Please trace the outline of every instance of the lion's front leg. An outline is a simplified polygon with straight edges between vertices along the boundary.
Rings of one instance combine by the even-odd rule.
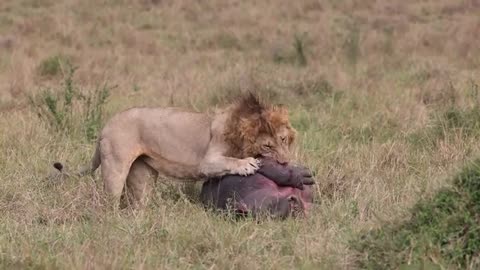
[[[208,178],[215,177],[219,177],[223,176],[227,174],[233,174],[240,175],[244,176],[253,174],[259,169],[260,165],[260,161],[257,159],[251,157],[240,159],[230,157],[220,156],[207,156],[200,165],[200,173]]]
[[[220,177],[229,174],[240,175],[244,176],[253,174],[260,168],[260,162],[258,159],[251,157],[241,159],[232,157],[224,156],[228,151],[229,146],[227,144],[223,135],[224,130],[223,125],[218,125],[212,124],[212,138],[209,143],[205,156],[199,165],[199,173],[207,178],[216,177]]]

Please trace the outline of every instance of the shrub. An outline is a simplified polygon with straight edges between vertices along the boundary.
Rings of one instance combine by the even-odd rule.
[[[109,95],[111,88],[105,84],[101,87],[97,88],[92,91],[86,91],[82,90],[75,85],[73,79],[75,69],[67,64],[67,70],[63,84],[59,89],[44,89],[38,95],[30,97],[30,103],[37,116],[56,132],[72,136],[79,133],[89,141],[95,140],[97,132],[102,123],[103,117],[103,108]]]

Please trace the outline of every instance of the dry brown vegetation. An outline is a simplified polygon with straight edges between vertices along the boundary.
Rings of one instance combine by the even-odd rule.
[[[395,1],[379,0],[300,1],[86,0],[22,0],[0,2],[0,144],[2,154],[0,165],[0,268],[71,269],[156,269],[160,268],[237,269],[356,269],[358,255],[347,243],[361,232],[408,217],[410,207],[420,198],[431,196],[438,189],[451,184],[448,179],[465,162],[479,155],[480,121],[479,92],[480,78],[480,0]],[[196,199],[199,186],[181,185],[164,178],[158,186],[146,211],[104,211],[99,177],[48,182],[45,178],[53,161],[61,160],[75,168],[89,159],[94,145],[80,130],[79,114],[73,113],[77,128],[64,132],[53,129],[38,117],[27,99],[45,89],[61,89],[69,63],[78,68],[73,77],[77,93],[87,93],[106,83],[113,86],[105,107],[105,116],[132,106],[184,106],[202,110],[221,104],[240,91],[252,89],[269,99],[289,106],[293,126],[300,132],[296,156],[315,171],[317,181],[316,206],[307,220],[269,221],[258,224],[250,220],[235,221],[204,211]]]

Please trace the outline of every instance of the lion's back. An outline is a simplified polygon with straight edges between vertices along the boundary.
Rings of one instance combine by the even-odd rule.
[[[113,116],[106,124],[102,135],[107,135],[122,133],[124,138],[130,140],[138,141],[147,152],[153,156],[159,156],[170,161],[191,164],[198,163],[204,155],[206,151],[211,137],[210,130],[211,121],[208,115],[203,113],[194,112],[175,107],[138,107],[123,111]]]

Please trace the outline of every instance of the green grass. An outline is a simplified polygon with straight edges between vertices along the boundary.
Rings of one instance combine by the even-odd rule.
[[[460,172],[454,179],[451,187],[441,189],[430,198],[420,200],[411,210],[411,218],[403,222],[387,224],[381,228],[362,235],[359,239],[352,241],[351,246],[360,252],[359,259],[359,264],[362,268],[371,269],[421,269],[422,264],[430,265],[428,269],[470,268],[475,269],[480,266],[480,160],[476,160]],[[405,267],[410,264],[410,268]]]

